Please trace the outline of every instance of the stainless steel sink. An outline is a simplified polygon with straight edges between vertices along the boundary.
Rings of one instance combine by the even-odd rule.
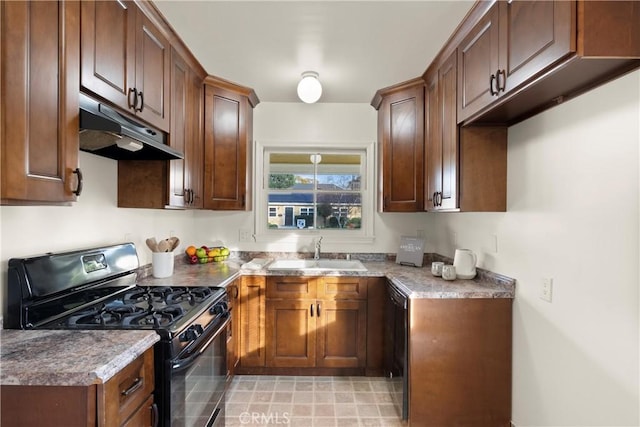
[[[315,271],[367,271],[366,267],[358,260],[330,259],[322,259],[318,260],[308,259],[279,259],[281,260],[276,260],[269,264],[266,270],[292,270]]]

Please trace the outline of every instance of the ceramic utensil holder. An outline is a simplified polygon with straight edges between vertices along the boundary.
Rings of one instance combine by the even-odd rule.
[[[157,278],[164,278],[169,277],[173,274],[174,266],[174,252],[152,252],[152,275]]]

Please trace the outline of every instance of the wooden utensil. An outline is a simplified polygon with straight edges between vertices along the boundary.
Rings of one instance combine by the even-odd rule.
[[[171,247],[171,249],[169,250],[173,251],[177,248],[180,243],[180,241],[178,237],[173,236],[168,239]]]
[[[153,252],[158,252],[158,244],[154,236],[153,238],[148,238],[146,239],[146,243],[149,249]]]
[[[169,239],[162,239],[158,244],[158,252],[168,252],[171,250],[171,246],[168,240]]]

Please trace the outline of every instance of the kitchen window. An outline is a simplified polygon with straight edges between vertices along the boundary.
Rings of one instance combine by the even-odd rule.
[[[309,235],[321,235],[330,239],[357,241],[361,239],[371,240],[373,236],[373,193],[372,189],[373,171],[367,166],[373,164],[373,144],[348,147],[320,144],[316,146],[302,147],[293,144],[284,146],[269,145],[257,143],[256,164],[262,166],[260,171],[256,170],[256,239],[272,240]]]

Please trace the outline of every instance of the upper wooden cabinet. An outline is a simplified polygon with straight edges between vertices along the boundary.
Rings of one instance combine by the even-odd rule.
[[[424,83],[422,79],[417,79],[394,86],[379,90],[371,103],[378,111],[379,168],[378,175],[379,183],[378,202],[379,210],[383,212],[412,212],[423,211],[423,167],[424,131],[423,127],[424,115]]]
[[[66,203],[75,201],[81,190],[81,174],[78,168],[78,118],[80,9],[77,2],[12,2],[0,2],[1,78],[0,92],[1,144],[1,192],[2,204],[37,204]]]
[[[172,148],[184,153],[184,159],[170,160],[169,183],[169,205],[176,207],[203,208],[203,134],[202,130],[203,80],[174,49],[172,53],[171,78],[171,122],[169,144]]]
[[[443,64],[430,75],[426,81],[425,98],[425,194],[426,210],[449,210],[458,208],[458,128],[456,120],[456,89],[457,85],[456,66],[456,53],[454,52],[445,60]]]
[[[252,133],[253,109],[259,101],[252,90],[210,76],[205,79],[204,136],[204,208],[218,210],[251,210],[252,154]]]
[[[147,122],[165,131],[169,131],[169,101],[171,48],[168,39],[136,5],[133,1],[120,0],[104,1],[88,1],[81,2],[81,51],[82,55],[81,84],[83,88],[105,99]]]
[[[459,127],[456,120],[456,95],[457,91],[456,66],[457,55],[455,50],[441,61],[432,64],[425,75],[425,207],[426,211],[506,211],[507,133],[505,126],[477,126]]]
[[[495,3],[463,40],[458,47],[458,60],[460,65],[459,84],[458,120],[462,121],[491,103],[497,98],[511,91],[539,72],[575,50],[575,3],[568,1],[500,1]]]
[[[624,73],[640,66],[640,3],[633,1],[500,1],[493,3],[479,1],[451,40],[458,43],[458,122],[468,124],[474,122],[512,124]]]

